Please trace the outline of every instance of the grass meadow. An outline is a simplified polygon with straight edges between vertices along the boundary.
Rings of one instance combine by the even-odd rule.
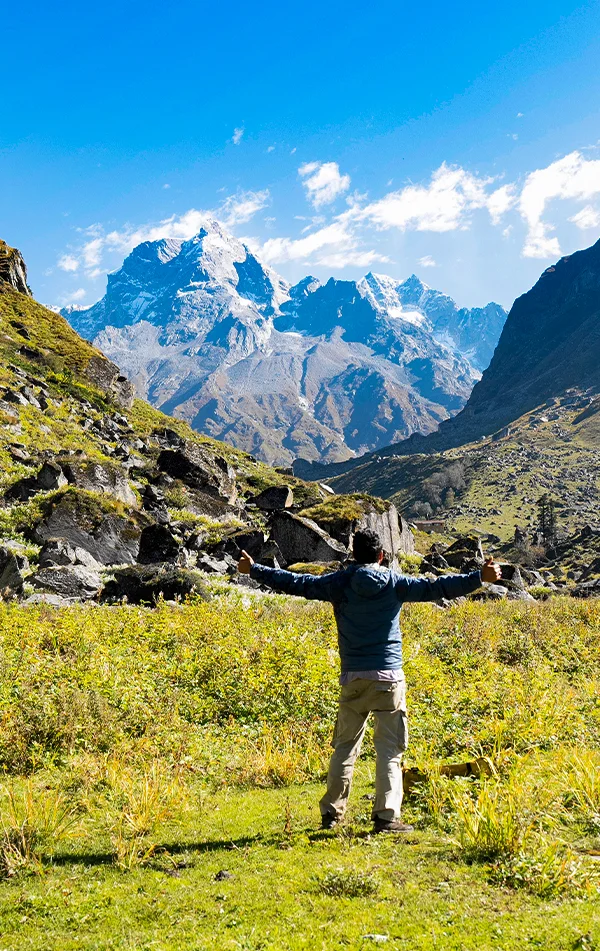
[[[374,771],[372,742],[367,736],[347,822],[332,832],[320,831],[317,804],[328,759],[338,691],[334,624],[330,607],[216,588],[212,601],[150,608],[83,606],[60,610],[0,604],[0,951],[7,949],[361,949],[379,944],[401,949],[600,949],[600,602],[559,598],[537,603],[465,603],[445,610],[429,605],[412,605],[404,614],[405,662],[409,693],[410,748],[405,761],[429,777],[406,799],[404,815],[416,830],[406,838],[371,836],[370,813]],[[484,758],[487,776],[448,779],[441,766]]]

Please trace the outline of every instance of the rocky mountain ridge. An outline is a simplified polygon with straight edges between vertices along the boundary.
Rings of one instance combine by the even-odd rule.
[[[217,222],[208,218],[200,233],[189,241],[162,240],[138,245],[116,273],[109,275],[106,296],[90,309],[67,308],[62,311],[74,328],[115,360],[134,383],[138,392],[164,411],[185,419],[198,431],[226,441],[271,463],[289,464],[295,457],[327,461],[344,460],[418,432],[429,432],[463,406],[496,341],[505,315],[499,304],[469,311],[412,278],[403,283],[372,273],[359,282],[330,280],[324,285],[310,276],[292,288]]]
[[[528,414],[543,416],[545,408],[552,413],[553,402],[562,400],[572,390],[590,402],[600,390],[600,240],[591,247],[562,258],[554,265],[546,269],[532,289],[517,299],[508,315],[492,360],[473,390],[463,410],[451,419],[442,422],[437,431],[425,437],[415,434],[405,441],[385,447],[378,452],[328,467],[299,460],[295,465],[295,472],[307,478],[332,478],[381,460],[415,454],[435,454],[496,435],[500,439],[505,429]]]
[[[247,454],[192,431],[184,422],[171,419],[135,397],[130,384],[101,352],[78,336],[62,316],[43,307],[15,287],[12,280],[0,280],[0,596],[59,606],[77,600],[122,600],[152,603],[161,594],[168,599],[202,592],[209,573],[226,579],[235,574],[235,564],[243,547],[267,564],[291,565],[296,562],[345,562],[354,530],[359,524],[378,528],[393,560],[399,552],[412,550],[412,535],[392,504],[364,496],[336,496],[326,487],[297,480],[289,471],[276,471]]]

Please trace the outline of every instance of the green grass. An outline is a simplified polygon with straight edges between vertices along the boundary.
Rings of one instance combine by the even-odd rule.
[[[367,737],[347,822],[328,834],[318,830],[318,806],[336,711],[337,665],[333,617],[329,607],[280,597],[254,597],[219,580],[209,603],[143,608],[77,607],[61,610],[0,605],[0,759],[4,772],[0,814],[0,948],[326,949],[371,947],[369,934],[388,936],[387,946],[410,949],[591,948],[600,943],[598,866],[588,854],[600,846],[600,603],[557,598],[545,603],[468,603],[443,611],[421,604],[406,612],[404,627],[411,735],[408,764],[420,767],[430,777],[405,804],[405,816],[417,829],[405,839],[371,837],[369,814],[374,772],[372,738]],[[438,772],[442,762],[463,762],[485,754],[492,775],[451,781]]]
[[[566,407],[560,408],[561,420],[538,421],[544,412],[552,415],[552,408],[541,408],[525,415],[511,424],[509,436],[497,441],[489,437],[475,443],[436,454],[397,455],[402,445],[390,447],[390,455],[377,453],[340,475],[327,477],[336,492],[351,493],[360,490],[393,501],[401,512],[409,512],[416,502],[428,501],[426,483],[431,477],[444,472],[458,461],[464,465],[466,486],[456,492],[456,501],[448,508],[434,506],[434,518],[446,518],[449,530],[461,532],[475,529],[497,535],[504,543],[513,538],[515,526],[523,527],[537,520],[537,499],[548,491],[557,501],[557,516],[561,529],[572,532],[587,522],[597,523],[598,468],[600,461],[600,410],[585,413]],[[571,495],[571,501],[563,506],[567,493]]]
[[[425,828],[403,840],[370,837],[363,817],[371,784],[367,769],[362,768],[355,787],[355,803],[349,825],[338,833],[321,833],[315,829],[316,802],[321,788],[314,784],[282,790],[245,790],[225,788],[211,793],[191,782],[185,819],[165,821],[153,838],[155,849],[145,863],[124,871],[115,864],[113,839],[107,830],[65,843],[44,861],[44,871],[22,874],[0,886],[0,922],[3,949],[75,949],[242,949],[364,949],[374,945],[365,935],[386,935],[388,947],[407,949],[490,949],[541,948],[546,951],[596,947],[600,937],[597,899],[545,900],[491,883],[482,867],[458,861],[454,846],[443,837]],[[576,944],[588,934],[590,944]],[[225,870],[232,878],[217,878]]]
[[[300,514],[305,517],[321,522],[327,521],[334,522],[338,520],[358,521],[366,511],[374,511],[381,514],[385,511],[386,505],[381,499],[362,493],[354,493],[354,494],[330,497],[321,503],[302,510]]]

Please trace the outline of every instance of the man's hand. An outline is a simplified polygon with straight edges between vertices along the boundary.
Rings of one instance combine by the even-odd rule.
[[[481,576],[482,582],[492,583],[493,584],[500,580],[502,576],[500,565],[494,562],[493,556],[489,556],[486,560],[481,572]]]
[[[242,550],[241,556],[237,567],[238,571],[242,574],[249,574],[252,566],[254,564],[254,560],[246,551]]]

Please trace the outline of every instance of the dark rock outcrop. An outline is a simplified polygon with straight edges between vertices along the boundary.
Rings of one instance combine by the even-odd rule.
[[[34,529],[33,536],[40,545],[50,539],[61,538],[75,548],[81,548],[88,552],[102,565],[134,563],[137,559],[141,531],[140,518],[127,517],[108,511],[93,509],[91,512],[87,499],[65,497],[53,506],[50,512]]]
[[[63,464],[64,475],[69,483],[83,490],[110,495],[128,506],[136,507],[137,503],[137,498],[129,483],[126,472],[117,466],[88,460],[80,462],[71,462]]]
[[[155,564],[161,562],[167,562],[172,564],[176,562],[182,550],[182,546],[172,533],[165,525],[155,524],[146,527],[142,530],[137,561],[141,564]]]
[[[185,484],[206,494],[233,504],[237,498],[237,489],[235,471],[231,465],[223,458],[201,445],[189,441],[179,448],[162,450],[158,458],[157,465],[160,470],[173,478],[181,480]]]
[[[2,240],[0,240],[0,283],[4,283],[8,284],[17,291],[28,296],[32,296],[31,291],[27,283],[27,272],[25,263],[21,254],[18,250],[9,246]]]
[[[7,501],[25,501],[38,492],[55,490],[66,485],[67,480],[60,466],[52,462],[45,462],[36,476],[29,476],[18,480],[8,487],[4,496]]]
[[[5,547],[0,547],[0,596],[5,598],[21,594],[23,590],[24,580],[24,576],[23,572],[27,569],[28,565],[27,559],[23,556],[19,556]]]
[[[265,489],[251,500],[262,510],[265,511],[277,511],[290,508],[293,504],[294,500],[293,491],[289,486],[283,485],[279,486],[275,485]]]
[[[278,545],[286,564],[317,561],[328,562],[347,559],[348,553],[347,548],[327,534],[318,524],[310,519],[293,515],[287,512],[279,512],[274,515],[271,525],[271,538]]]
[[[483,565],[484,561],[483,551],[481,541],[478,537],[469,535],[459,536],[459,538],[443,552],[443,557],[450,566],[465,572],[475,570]]]
[[[595,579],[593,580],[587,581],[577,585],[573,588],[571,593],[573,597],[580,598],[600,597],[600,579]]]
[[[102,355],[98,355],[91,358],[86,368],[86,375],[91,382],[124,409],[132,409],[135,393],[133,384],[123,375],[118,367]]]
[[[100,566],[98,561],[88,552],[82,548],[72,546],[64,538],[46,540],[40,551],[38,558],[38,564],[40,569],[51,567],[71,565],[82,565],[96,571]]]
[[[207,591],[202,576],[195,570],[173,568],[169,566],[140,566],[117,569],[114,573],[114,578],[108,581],[102,593],[102,599],[106,601],[126,600],[131,603],[153,605],[161,597],[167,600],[177,600],[192,596],[208,601],[210,596]]]
[[[98,596],[102,588],[102,580],[99,573],[82,565],[65,565],[44,568],[31,578],[35,586],[63,598],[70,600],[91,600]]]

